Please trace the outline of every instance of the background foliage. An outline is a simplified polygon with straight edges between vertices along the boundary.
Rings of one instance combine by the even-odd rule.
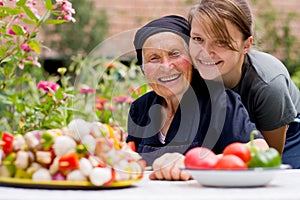
[[[85,56],[103,40],[108,32],[109,25],[108,24],[108,17],[105,10],[101,9],[97,10],[95,6],[95,2],[90,0],[73,0],[72,3],[74,8],[76,8],[76,13],[73,17],[76,19],[76,23],[69,23],[62,26],[43,26],[44,33],[46,37],[45,41],[45,45],[50,48],[54,52],[58,52],[60,58],[69,58],[73,55],[81,54],[81,55]]]

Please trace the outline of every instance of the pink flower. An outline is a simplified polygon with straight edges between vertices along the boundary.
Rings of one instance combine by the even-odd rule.
[[[4,4],[3,0],[0,0],[0,6],[4,6]]]
[[[12,35],[16,35],[14,31],[11,29],[9,29],[8,34]]]
[[[26,59],[27,61],[31,62],[31,64],[40,68],[41,66],[41,65],[38,60],[38,57],[36,57],[32,58],[31,56],[27,56]]]
[[[96,104],[96,109],[99,110],[104,110],[104,106],[102,104],[98,104],[97,106]]]
[[[41,89],[45,91],[45,92],[49,92],[50,90],[50,89],[54,91],[55,92],[56,92],[59,86],[60,85],[58,85],[55,83],[50,82],[46,81],[40,81],[37,86],[38,89]]]
[[[16,33],[11,29],[9,29],[8,32],[8,34],[12,35],[16,35]],[[20,26],[22,29],[23,33],[26,33],[27,31],[27,27],[25,26]],[[18,15],[18,17],[20,16],[22,15]]]
[[[18,14],[17,17],[18,18],[23,18],[24,16],[24,14],[20,13],[22,14]],[[25,30],[27,30],[26,28]],[[24,28],[25,28],[25,27],[24,26]]]
[[[126,96],[122,95],[114,97],[113,96],[113,100],[119,103],[123,103],[128,101],[127,100],[128,98]]]
[[[109,110],[111,111],[115,111],[116,110],[115,106],[111,105],[110,107],[109,105]]]
[[[101,97],[97,99],[96,98],[96,102],[100,104],[103,104],[109,101],[107,100],[109,99]]]
[[[19,68],[23,70],[24,68],[24,63],[22,62],[19,63]]]
[[[40,68],[41,66],[40,62],[38,61],[38,57],[34,57],[32,61],[32,63],[35,67],[36,66]]]
[[[71,3],[67,0],[58,0],[55,2],[57,2],[55,6],[53,7],[57,7],[61,6],[62,16],[58,16],[57,20],[62,20],[62,19],[73,22],[76,22],[76,19],[72,17],[72,13],[73,14],[75,13],[75,9],[72,8],[72,3]]]
[[[32,47],[31,49],[30,46],[26,44],[22,44],[21,47],[22,50],[25,51],[33,51]]]
[[[67,1],[65,1],[64,3],[63,1],[62,11],[67,12],[65,13],[69,13],[72,14],[70,13],[74,14],[75,12],[75,11],[72,7],[72,3],[71,3]]]
[[[64,16],[64,20],[70,21],[74,23],[75,21],[76,23],[76,19],[74,18],[73,18],[71,14],[68,14]]]
[[[127,103],[131,104],[134,100],[135,102],[135,99],[130,97],[128,97],[126,103]]]
[[[36,1],[28,0],[26,3],[26,5],[31,11],[35,16],[35,17],[40,18],[39,13],[38,15],[38,10],[33,6],[36,6],[37,2]]]
[[[96,91],[92,88],[81,88],[80,91],[81,94],[89,93],[93,93]]]

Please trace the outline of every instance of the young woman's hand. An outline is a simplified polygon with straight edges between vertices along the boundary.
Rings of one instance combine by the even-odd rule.
[[[156,159],[153,163],[152,168],[153,166],[153,172],[148,176],[152,180],[179,180],[186,181],[192,179],[192,176],[188,173],[185,171],[183,171],[179,168],[184,167],[184,155],[177,153],[167,153],[162,156]]]

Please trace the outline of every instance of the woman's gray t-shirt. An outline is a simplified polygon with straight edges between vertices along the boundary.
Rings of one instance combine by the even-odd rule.
[[[273,130],[290,123],[295,119],[297,113],[300,113],[300,94],[299,90],[290,78],[290,76],[285,66],[275,57],[269,54],[254,50],[251,50],[245,57],[245,59],[242,70],[242,77],[238,85],[233,90],[239,94],[250,115],[250,119],[255,123],[258,129],[264,131]]]

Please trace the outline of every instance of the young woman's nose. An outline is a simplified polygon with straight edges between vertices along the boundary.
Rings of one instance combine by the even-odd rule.
[[[205,51],[207,55],[210,55],[214,53],[214,49],[212,44],[211,43],[206,41],[202,46],[204,51]]]

